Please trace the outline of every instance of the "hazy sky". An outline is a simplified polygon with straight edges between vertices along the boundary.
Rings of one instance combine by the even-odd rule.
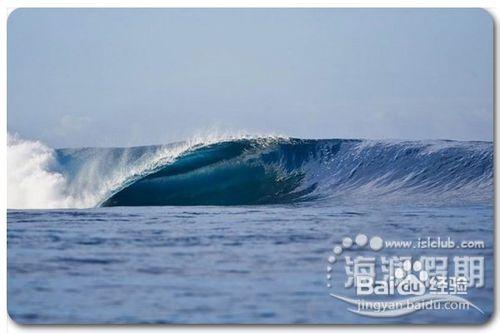
[[[182,10],[156,9],[147,10],[119,9],[20,9],[11,14],[8,24],[8,130],[30,139],[39,139],[54,147],[81,146],[118,146],[163,143],[185,139],[196,133],[215,128],[222,130],[280,134],[306,138],[375,138],[493,140],[493,22],[488,13],[480,9],[444,10],[376,10],[340,9],[236,10],[232,9]]]

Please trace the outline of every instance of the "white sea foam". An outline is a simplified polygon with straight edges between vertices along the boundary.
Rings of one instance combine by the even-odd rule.
[[[54,150],[37,141],[29,141],[20,139],[18,136],[8,134],[7,157],[8,164],[7,168],[8,208],[45,208],[70,207],[72,199],[68,197],[65,193],[67,186],[67,181],[63,175],[57,171],[58,167]]]

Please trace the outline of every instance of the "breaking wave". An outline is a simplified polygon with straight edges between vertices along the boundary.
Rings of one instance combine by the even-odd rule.
[[[334,202],[371,201],[425,201],[437,203],[485,202],[493,199],[493,146],[492,142],[428,141],[405,141],[333,139],[315,140],[278,137],[247,137],[203,138],[175,144],[122,148],[98,148],[52,149],[39,142],[23,140],[14,136],[8,136],[8,208],[79,208],[101,206],[196,205],[245,205],[284,204],[313,201]]]

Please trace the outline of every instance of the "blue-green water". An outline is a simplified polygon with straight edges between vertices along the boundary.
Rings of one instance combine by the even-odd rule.
[[[493,312],[493,144],[489,142],[425,141],[312,140],[267,137],[125,148],[52,149],[38,143],[9,138],[9,178],[8,247],[8,309],[12,318],[21,323],[180,323],[319,324],[354,323],[483,323]],[[478,308],[455,310],[424,310],[389,318],[371,318],[352,312],[353,307],[329,294],[354,297],[353,290],[345,287],[348,257],[408,256],[417,261],[423,256],[440,256],[452,261],[457,255],[483,259],[484,283],[468,289],[463,298]],[[347,245],[334,264],[328,262],[335,248],[346,237],[352,239],[361,234],[371,239],[377,235],[385,241],[415,240],[428,237],[450,239],[459,244],[463,241],[480,241],[483,246],[471,248],[384,248],[375,254],[372,246]],[[451,274],[454,267],[451,263],[445,270]],[[398,294],[384,298],[397,301]]]

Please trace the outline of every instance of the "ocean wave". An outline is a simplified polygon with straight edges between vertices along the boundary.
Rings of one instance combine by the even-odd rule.
[[[466,202],[491,201],[493,194],[493,144],[489,142],[466,142],[442,140],[430,141],[401,141],[341,139],[303,139],[280,137],[257,137],[247,136],[203,138],[175,144],[122,148],[98,148],[52,149],[36,141],[27,141],[9,135],[8,142],[8,208],[77,208],[101,206],[179,205],[258,205],[321,201],[329,203],[347,201],[391,201]]]

